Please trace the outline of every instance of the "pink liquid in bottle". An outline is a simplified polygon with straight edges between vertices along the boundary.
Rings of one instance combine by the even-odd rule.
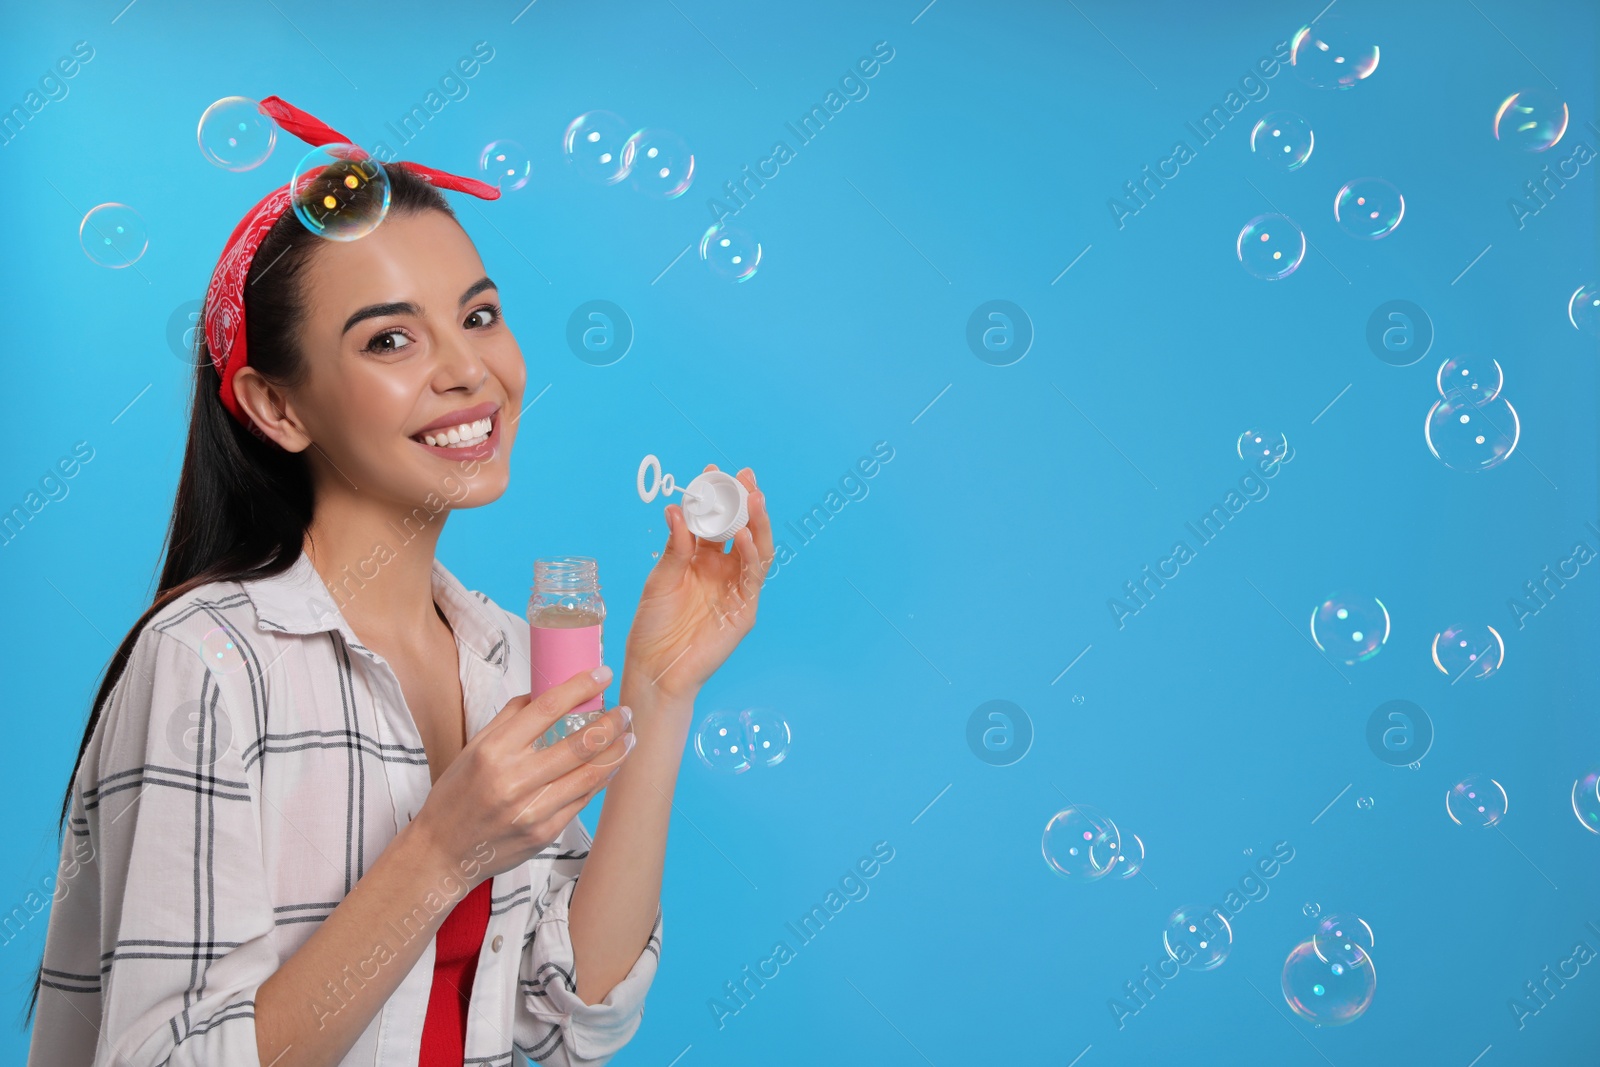
[[[535,560],[535,584],[528,610],[530,629],[530,692],[533,698],[571,678],[574,674],[596,668],[603,662],[602,631],[606,608],[599,592],[596,562],[591,558],[567,556]],[[603,692],[573,708],[542,737],[535,747],[553,744],[597,718],[605,708]]]

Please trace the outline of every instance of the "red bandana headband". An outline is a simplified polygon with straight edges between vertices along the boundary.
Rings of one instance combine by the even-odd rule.
[[[246,365],[247,353],[244,307],[244,288],[254,256],[268,232],[291,205],[291,190],[288,183],[265,196],[235,227],[211,277],[204,303],[204,330],[211,358],[221,377],[220,400],[234,418],[250,429],[254,423],[238,405],[231,386],[236,370]],[[281,128],[313,146],[354,143],[310,114],[296,108],[274,95],[261,100],[259,110],[273,118]],[[394,164],[439,187],[470,194],[486,200],[499,199],[500,189],[482,182],[402,160]]]

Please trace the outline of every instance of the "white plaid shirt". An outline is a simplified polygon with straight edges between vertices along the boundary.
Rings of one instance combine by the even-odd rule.
[[[28,1067],[259,1067],[253,1004],[259,985],[314,932],[422,805],[432,786],[425,751],[390,665],[358,641],[304,553],[290,570],[267,580],[205,584],[159,611],[142,630],[95,729],[76,778],[51,915]],[[465,1047],[467,1067],[517,1067],[520,1052],[536,1062],[576,1067],[609,1060],[636,1032],[659,956],[660,911],[645,951],[600,1004],[586,1005],[577,997],[567,909],[592,838],[575,817],[554,844],[529,861],[493,877],[491,912],[472,987]],[[432,593],[456,635],[469,738],[486,725],[512,697],[530,691],[527,622],[463,585],[435,560]],[[437,951],[432,937],[414,967],[341,1062],[344,1067],[417,1064]],[[331,1012],[361,983],[359,959],[329,991],[324,1007]]]

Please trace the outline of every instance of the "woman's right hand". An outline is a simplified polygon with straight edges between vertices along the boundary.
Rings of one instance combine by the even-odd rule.
[[[476,868],[471,886],[521,864],[547,847],[618,771],[635,742],[631,711],[620,705],[554,745],[535,751],[534,742],[562,717],[603,691],[612,674],[604,667],[602,680],[584,670],[532,700],[527,693],[510,700],[492,721],[471,738],[437,781],[409,828],[422,835],[454,873]],[[485,844],[492,850],[487,861],[482,858]]]

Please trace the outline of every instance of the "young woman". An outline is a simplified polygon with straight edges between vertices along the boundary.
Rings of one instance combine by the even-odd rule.
[[[493,198],[494,188],[408,163],[384,164],[393,198],[380,225],[355,241],[327,241],[309,232],[278,190],[239,225],[208,290],[189,432],[157,598],[118,647],[97,694],[61,815],[68,823],[39,981],[29,1065],[481,1065],[605,1063],[637,1030],[661,945],[660,882],[673,793],[697,691],[751,628],[772,548],[770,522],[752,470],[738,472],[750,492],[750,523],[725,547],[692,535],[679,505],[666,506],[667,545],[646,582],[629,632],[617,705],[584,731],[545,749],[531,746],[562,715],[605,690],[610,671],[576,675],[529,701],[529,628],[523,616],[465,588],[433,555],[449,510],[487,504],[503,494],[524,397],[525,364],[478,254],[435,185]],[[345,139],[273,96],[262,108],[311,144]],[[577,812],[609,786],[592,841]]]

